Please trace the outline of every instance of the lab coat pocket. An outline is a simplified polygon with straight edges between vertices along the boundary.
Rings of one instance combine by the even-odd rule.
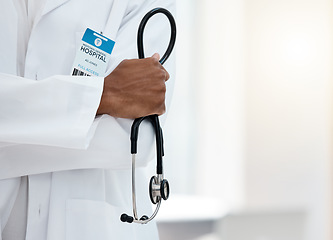
[[[128,236],[129,235],[120,230],[123,223],[121,223],[119,218],[120,214],[120,210],[116,207],[102,201],[97,201],[76,199],[67,200],[66,207],[66,240],[100,240],[123,239],[125,233]]]

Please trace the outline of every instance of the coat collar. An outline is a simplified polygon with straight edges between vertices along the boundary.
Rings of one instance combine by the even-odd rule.
[[[42,14],[42,16],[45,15],[55,9],[59,7],[70,0],[46,0],[44,8]]]

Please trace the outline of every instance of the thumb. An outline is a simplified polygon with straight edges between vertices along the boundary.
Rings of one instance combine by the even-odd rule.
[[[160,57],[161,56],[157,53],[154,53],[152,56],[152,58],[154,58],[159,61]]]

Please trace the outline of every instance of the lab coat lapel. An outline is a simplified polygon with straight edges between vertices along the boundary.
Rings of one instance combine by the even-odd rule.
[[[17,18],[17,14],[14,3],[11,1],[6,0],[1,2],[0,13],[0,22],[1,34],[0,32],[1,39],[6,46],[1,50],[0,55],[0,62],[5,65],[0,66],[0,71],[5,73],[12,74],[17,74],[17,26],[18,22]]]
[[[111,39],[115,40],[116,38],[117,33],[122,21],[122,18],[124,17],[118,17],[120,16],[124,16],[126,8],[128,4],[128,0],[114,0],[112,6],[111,13],[110,11],[109,17],[106,24],[104,32],[104,35],[110,38]]]
[[[42,16],[46,15],[47,14],[53,10],[59,7],[70,0],[47,0],[44,7],[42,14]]]

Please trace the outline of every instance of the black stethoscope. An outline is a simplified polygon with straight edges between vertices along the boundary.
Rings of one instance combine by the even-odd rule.
[[[131,136],[130,138],[131,142],[132,164],[132,191],[133,217],[123,213],[120,218],[122,222],[146,224],[156,216],[161,204],[162,199],[166,200],[168,199],[170,190],[168,181],[163,176],[163,168],[162,157],[164,156],[163,139],[162,130],[160,126],[158,115],[151,115],[149,116],[141,117],[134,120],[131,130]],[[149,217],[145,215],[139,219],[138,217],[136,203],[135,178],[135,159],[137,151],[137,144],[139,127],[142,121],[149,120],[153,127],[156,137],[156,144],[157,166],[156,170],[157,174],[151,178],[149,185],[149,194],[152,203],[157,205],[153,214]],[[143,38],[143,34],[146,24],[151,17],[156,14],[159,13],[165,14],[170,23],[171,29],[171,34],[168,47],[165,53],[159,61],[162,64],[168,59],[174,47],[176,36],[176,26],[175,21],[171,13],[167,10],[163,8],[155,8],[147,13],[142,20],[139,26],[137,40],[138,55],[140,59],[144,58]]]

